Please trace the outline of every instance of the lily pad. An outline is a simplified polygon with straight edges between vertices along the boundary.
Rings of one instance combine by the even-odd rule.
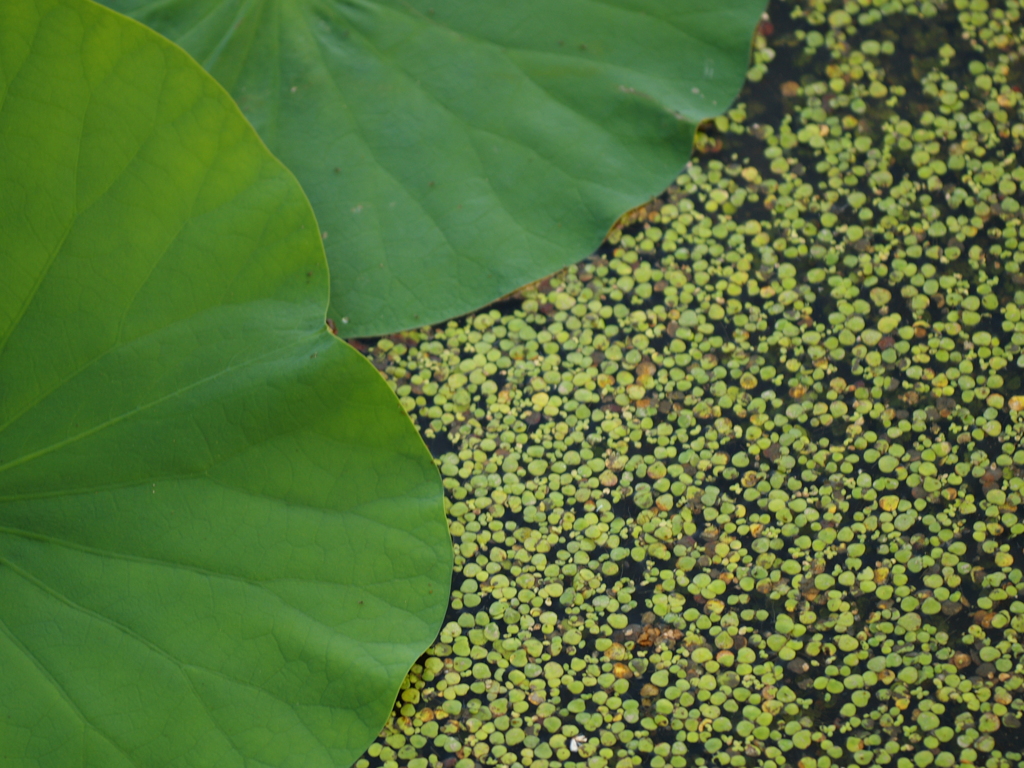
[[[175,46],[135,22],[82,0],[5,0],[0,11],[0,435],[0,764],[45,768],[142,766],[337,766],[350,764],[380,730],[406,670],[434,637],[446,607],[452,560],[437,472],[412,426],[375,369],[326,329],[327,267],[313,212],[293,176],[271,156],[221,87]]]
[[[690,154],[695,124],[730,107],[747,69],[752,31],[765,5],[764,0],[557,0],[513,0],[484,4],[471,0],[384,0],[354,3],[337,0],[105,0],[111,8],[129,14],[179,43],[226,86],[269,147],[294,171],[311,200],[324,234],[332,278],[331,314],[344,336],[369,336],[424,325],[467,312],[590,254],[619,215],[665,189]]]

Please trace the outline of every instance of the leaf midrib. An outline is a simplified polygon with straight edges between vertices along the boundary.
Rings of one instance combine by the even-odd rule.
[[[239,364],[230,366],[215,373],[192,382],[187,385],[111,418],[77,434],[34,451],[0,465],[0,474],[35,460],[67,446],[94,435],[108,428],[186,393],[198,387],[262,362],[270,358],[281,355],[306,344],[308,340],[327,332],[326,325],[324,329],[311,332],[290,343],[249,359]]]

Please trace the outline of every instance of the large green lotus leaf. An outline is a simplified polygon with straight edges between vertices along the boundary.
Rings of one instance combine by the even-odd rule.
[[[0,8],[0,761],[3,768],[345,766],[357,758],[385,721],[404,673],[435,635],[446,607],[452,557],[437,474],[412,425],[375,369],[324,327],[328,290],[326,262],[313,212],[293,176],[271,156],[221,87],[177,47],[133,21],[85,0],[2,0]]]
[[[331,313],[345,336],[371,335],[427,324],[467,312],[591,253],[619,215],[664,190],[689,155],[695,122],[724,111],[739,90],[748,63],[750,38],[765,0],[104,0],[177,41],[225,85],[271,149],[295,172],[312,202],[323,231],[332,275]]]

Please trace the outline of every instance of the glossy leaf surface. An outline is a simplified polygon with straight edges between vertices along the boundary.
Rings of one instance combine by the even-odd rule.
[[[6,768],[344,766],[355,760],[383,725],[405,672],[435,635],[446,607],[452,557],[437,473],[414,429],[376,370],[324,327],[328,288],[326,263],[312,210],[293,176],[268,152],[221,87],[178,48],[135,22],[84,0],[4,0],[0,5],[0,639],[0,764]]]
[[[724,111],[739,90],[748,62],[750,38],[764,0],[216,0],[105,0],[180,43],[229,89],[267,144],[300,179],[323,229],[332,277],[331,312],[344,336],[366,336],[428,324],[469,311],[590,254],[619,215],[664,190],[689,156],[695,122]]]

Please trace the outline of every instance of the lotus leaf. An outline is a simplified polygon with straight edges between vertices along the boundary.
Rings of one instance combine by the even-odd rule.
[[[351,763],[381,729],[409,665],[434,637],[447,604],[451,556],[437,473],[414,429],[375,369],[326,329],[327,266],[313,212],[293,176],[271,155],[220,86],[178,48],[134,21],[85,0],[4,0],[0,10],[0,460],[0,766],[26,768],[208,766],[337,766]]]
[[[746,74],[752,30],[765,5],[763,0],[506,0],[484,3],[468,0],[104,0],[178,42],[227,87],[270,148],[294,171],[312,202],[324,234],[332,280],[331,314],[346,337],[368,336],[429,324],[472,310],[591,253],[619,215],[665,189],[690,154],[695,123],[728,109]]]

